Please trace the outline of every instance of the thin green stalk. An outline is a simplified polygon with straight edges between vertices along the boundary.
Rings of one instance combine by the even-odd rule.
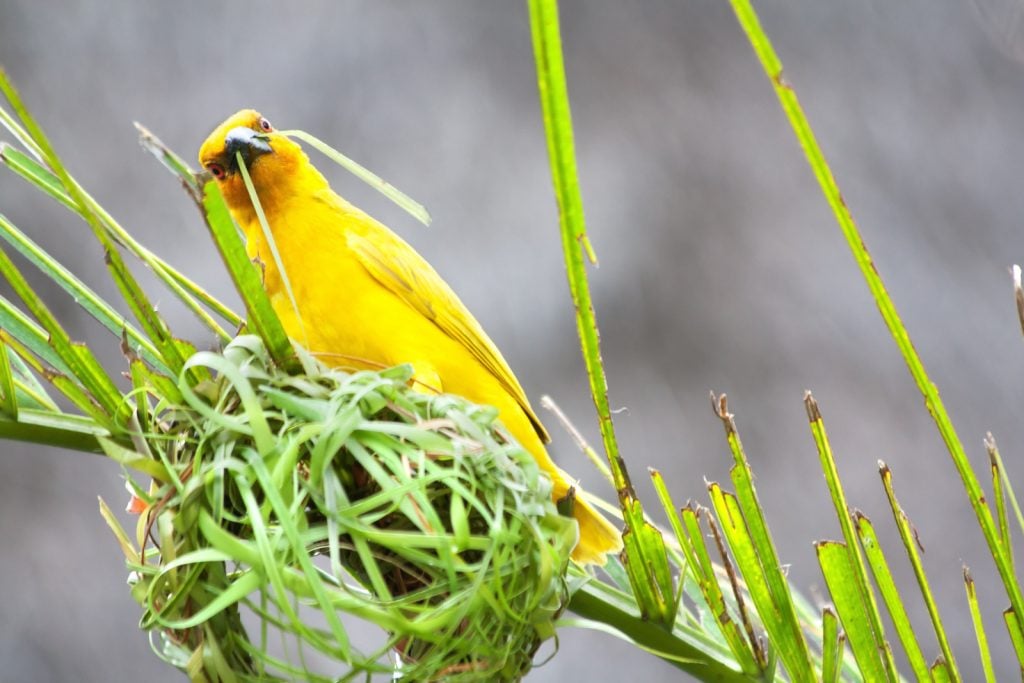
[[[986,683],[995,683],[996,679],[993,666],[987,637],[978,603],[974,581],[966,565],[963,571],[966,592],[970,611],[978,644],[980,657]]]
[[[220,254],[246,306],[247,312],[247,323],[253,332],[263,339],[271,356],[279,366],[290,367],[297,361],[290,341],[272,306],[256,270],[246,253],[237,228],[215,182],[211,181],[205,186],[203,202],[199,206]]]
[[[16,305],[4,297],[0,295],[0,329],[17,341],[57,372],[67,375],[74,374],[70,367],[56,350],[51,342],[49,332],[37,323]]]
[[[45,378],[72,403],[98,424],[109,430],[115,429],[115,425],[109,413],[100,405],[89,391],[78,382],[75,373],[63,374],[43,366],[36,354],[9,334],[5,329],[0,328],[0,339],[16,353],[25,364],[41,376]],[[60,414],[60,410],[50,410],[55,414]]]
[[[125,247],[148,266],[199,320],[225,341],[231,336],[201,307],[200,301],[234,326],[240,325],[240,318],[225,305],[142,245],[123,228],[74,178],[70,178],[88,207],[100,220],[101,225],[115,242]],[[79,206],[56,175],[49,169],[27,155],[8,145],[0,142],[0,159],[14,172],[80,217],[86,219]]]
[[[683,517],[688,511],[676,508],[660,474],[652,468],[651,475],[653,484],[662,504],[686,561],[686,568],[698,586],[707,605],[715,615],[714,623],[727,643],[737,662],[746,673],[755,674],[762,670],[763,654],[749,619],[743,619],[744,631],[729,612],[720,586],[704,542],[703,534],[699,532],[692,538],[684,526]],[[695,512],[690,508],[689,512],[696,522]],[[737,602],[743,598],[737,593]]]
[[[608,386],[601,358],[599,336],[584,260],[592,252],[588,246],[576,165],[571,116],[559,30],[557,0],[528,0],[528,4],[540,99],[548,147],[553,183],[559,210],[561,236],[570,293],[575,306],[577,327],[583,356],[605,449],[626,527],[622,537],[627,558],[626,567],[642,614],[661,623],[666,628],[674,622],[678,601],[674,593],[663,534],[645,521],[642,505],[636,495],[617,445],[608,397]]]
[[[576,308],[576,321],[592,395],[598,416],[600,430],[620,502],[635,498],[625,465],[618,448],[608,398],[608,387],[601,357],[599,336],[581,244],[587,235],[577,174],[572,125],[562,51],[556,0],[528,0],[539,90],[555,192],[559,210],[562,244],[571,296]]]
[[[686,642],[639,615],[629,604],[629,598],[617,601],[612,599],[609,594],[610,588],[598,582],[589,582],[573,593],[570,600],[570,609],[578,615],[601,623],[612,624],[620,631],[634,640],[654,650],[674,655],[677,659],[662,660],[708,683],[749,682],[761,680],[759,676],[746,674],[732,669],[727,665],[708,655],[705,651]]]
[[[42,153],[38,145],[17,121],[4,107],[0,106],[0,125],[2,125],[39,161],[42,157]]]
[[[859,512],[855,512],[857,532],[868,562],[887,608],[898,636],[903,646],[912,670],[919,680],[927,679],[929,668],[903,604],[902,600],[870,520]]]
[[[879,652],[876,648],[867,610],[856,581],[850,561],[850,555],[843,543],[836,541],[825,541],[815,543],[818,559],[827,588],[843,625],[857,664],[866,681],[881,681],[890,680]]]
[[[1018,502],[995,440],[992,434],[988,433],[984,441],[990,460],[999,470],[1005,493],[1014,511],[1019,526],[1022,533],[1024,533],[1024,515]]]
[[[18,378],[14,378],[15,397],[19,410],[23,407],[25,407],[57,413],[61,413],[60,409],[54,404],[47,394],[41,393],[36,390],[36,386]],[[22,361],[17,355],[12,356],[8,354],[8,360]]]
[[[887,675],[890,680],[896,680],[898,676],[891,648],[887,642],[875,595],[868,579],[864,556],[854,526],[823,421],[818,405],[811,393],[807,392],[804,399],[811,430],[819,455],[820,462],[849,555],[849,565],[861,594],[876,649],[882,653]]]
[[[1006,625],[1017,660],[1022,672],[1024,672],[1024,636],[1021,635],[1024,631],[1012,608],[1003,611],[1004,621]]]
[[[237,329],[245,322],[237,313],[211,295],[176,269],[165,262],[140,244],[134,242],[129,234],[119,226],[112,225],[125,242],[127,246],[142,257],[151,258],[166,274],[183,288]],[[140,134],[140,143],[180,180],[196,204],[202,204],[204,183],[201,177],[194,172],[185,161],[140,123],[135,122],[135,126]]]
[[[20,409],[17,421],[0,417],[0,439],[21,441],[97,454],[103,453],[97,437],[110,433],[88,418],[29,409]]]
[[[999,533],[978,479],[971,467],[961,441],[954,428],[936,387],[931,381],[886,289],[842,196],[834,177],[793,89],[783,78],[782,64],[763,29],[749,0],[730,0],[737,18],[774,88],[775,92],[852,252],[887,327],[902,355],[959,473],[1001,579],[1019,623],[1024,615],[1024,597],[1008,557],[1001,544]]]
[[[49,336],[49,344],[75,377],[84,387],[106,414],[112,417],[118,415],[122,408],[122,394],[97,359],[88,348],[74,343],[66,331],[49,309],[38,298],[19,270],[2,249],[0,249],[0,272],[47,332]],[[78,404],[85,410],[88,401]]]
[[[156,135],[136,120],[133,124],[138,132],[141,146],[151,154],[174,175],[178,177],[192,197],[194,201],[202,202],[202,186],[195,173],[186,162],[169,148]]]
[[[233,336],[214,320],[200,305],[199,301],[207,305],[231,324],[240,325],[240,318],[229,308],[160,257],[156,255],[136,240],[102,207],[87,193],[83,191],[83,195],[90,206],[103,219],[103,224],[115,238],[119,239],[129,250],[147,265],[200,321],[223,341],[229,341]]]
[[[41,409],[47,409],[57,413],[62,412],[40,381],[18,354],[14,354],[10,359],[15,376],[16,385],[35,406]],[[0,328],[4,328],[3,316],[0,312]],[[3,303],[2,297],[0,303]]]
[[[1011,535],[1006,506],[1006,497],[1002,481],[1002,476],[999,465],[996,461],[990,459],[990,468],[993,491],[993,502],[995,510],[995,516],[1002,544],[1012,568],[1014,562],[1014,558]]]
[[[140,349],[143,356],[148,362],[165,372],[169,372],[161,359],[158,351],[146,337],[90,288],[13,224],[0,213],[0,236],[74,298],[75,302],[116,336],[126,335],[132,344]]]
[[[304,346],[308,348],[309,344],[302,315],[292,288],[289,276],[282,260],[275,240],[243,158],[240,152],[236,152],[237,164],[240,171],[259,223],[286,292],[293,311],[303,337],[302,342]]]
[[[901,539],[908,555],[935,631],[951,680],[960,681],[960,675],[931,590],[918,551],[919,540],[915,531],[911,526],[909,519],[896,499],[892,483],[892,475],[887,465],[880,461],[879,470]]]
[[[165,363],[176,373],[181,369],[185,361],[180,348],[171,335],[167,326],[125,264],[116,246],[105,229],[100,218],[87,201],[84,191],[71,178],[42,129],[27,110],[17,91],[4,72],[0,69],[0,89],[11,105],[28,133],[38,144],[45,162],[57,177],[78,208],[77,212],[84,218],[104,250],[104,257],[109,270],[125,301],[150,338],[159,349]]]
[[[743,563],[738,554],[740,549],[730,536],[730,546],[737,558],[753,597],[757,598],[753,578],[744,565],[762,577],[766,594],[758,604],[758,612],[767,629],[774,623],[774,629],[770,629],[772,640],[793,680],[813,680],[815,675],[808,647],[795,608],[788,580],[782,571],[780,561],[753,483],[754,478],[735,424],[734,415],[728,411],[726,396],[712,396],[713,408],[722,422],[735,465],[729,470],[737,495],[715,495],[716,483],[709,486],[719,519],[727,530],[731,528],[737,531],[735,539],[753,550],[753,563]],[[734,505],[736,510],[726,513]]]
[[[13,420],[17,420],[19,410],[15,380],[12,369],[7,345],[0,339],[0,409],[5,416]]]
[[[840,674],[840,663],[842,659],[844,644],[844,637],[840,635],[838,619],[834,611],[826,606],[822,613],[822,683],[838,683]]]

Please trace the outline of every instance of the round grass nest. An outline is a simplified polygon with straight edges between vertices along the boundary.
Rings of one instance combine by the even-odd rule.
[[[213,370],[215,379],[190,388],[185,381],[149,414],[147,446],[164,468],[147,489],[130,482],[146,507],[139,520],[140,561],[132,566],[132,592],[144,609],[141,625],[152,633],[156,653],[200,681],[400,679],[413,681],[518,680],[532,667],[539,644],[554,633],[553,622],[567,601],[565,570],[577,534],[575,522],[559,514],[551,500],[551,484],[529,455],[499,428],[495,411],[449,395],[426,396],[408,388],[409,367],[349,374],[303,359],[305,374],[278,373],[256,336],[239,336],[221,353],[199,352],[188,363]]]

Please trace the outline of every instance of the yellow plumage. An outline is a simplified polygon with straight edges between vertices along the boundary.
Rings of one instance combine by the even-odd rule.
[[[334,193],[297,144],[276,132],[256,111],[242,110],[223,122],[207,139],[200,149],[200,163],[213,173],[236,220],[245,232],[248,253],[263,268],[264,284],[289,335],[321,361],[337,367],[378,369],[406,363],[414,366],[414,381],[421,390],[457,394],[475,402],[497,407],[502,423],[553,479],[555,500],[566,497],[570,486],[564,473],[554,465],[543,444],[550,439],[504,358],[469,311],[435,270],[408,244],[384,226]],[[577,498],[573,512],[580,525],[580,540],[572,554],[576,562],[604,564],[606,554],[621,549],[621,537],[611,524],[584,501]],[[289,296],[234,160],[236,151],[242,153],[271,231],[292,292]]]

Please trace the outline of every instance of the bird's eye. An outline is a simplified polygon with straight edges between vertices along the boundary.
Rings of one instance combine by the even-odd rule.
[[[270,122],[265,118],[261,117],[259,120],[259,125],[262,130],[266,132],[270,132],[274,130]]]
[[[224,167],[219,164],[212,163],[207,166],[208,171],[213,175],[213,177],[219,180],[224,178],[226,176]]]

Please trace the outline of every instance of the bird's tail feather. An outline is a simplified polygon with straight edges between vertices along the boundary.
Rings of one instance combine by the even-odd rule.
[[[580,532],[579,541],[572,552],[572,559],[580,564],[595,564],[604,566],[607,554],[622,551],[622,540],[620,532],[600,513],[578,496],[574,502],[573,515],[579,524]]]

